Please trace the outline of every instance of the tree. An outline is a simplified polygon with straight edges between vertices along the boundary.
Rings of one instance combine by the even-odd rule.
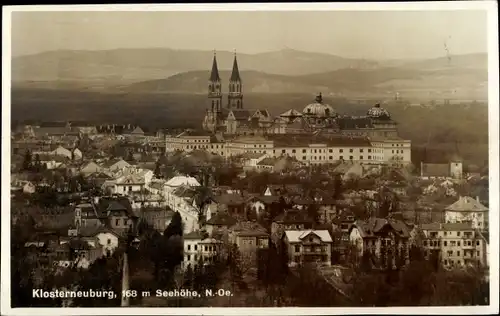
[[[337,199],[341,198],[343,186],[342,181],[341,175],[340,174],[336,174],[334,178],[334,198]]]
[[[32,167],[33,171],[37,172],[41,172],[43,169],[42,163],[41,163],[39,154],[35,154],[35,158]]]
[[[31,150],[26,150],[22,166],[22,169],[25,171],[30,171],[32,168],[32,155],[30,151]]]
[[[319,223],[319,206],[316,204],[310,204],[307,208],[307,212],[308,216],[315,224]]]
[[[160,159],[158,159],[155,165],[154,174],[155,177],[159,179],[163,177],[162,175],[161,168],[161,164]]]
[[[167,240],[172,236],[176,235],[181,236],[183,235],[183,225],[182,218],[179,212],[178,211],[173,214],[172,219],[168,226],[167,227],[164,232],[164,238]]]

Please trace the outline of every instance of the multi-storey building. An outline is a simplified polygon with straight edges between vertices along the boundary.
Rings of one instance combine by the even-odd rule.
[[[194,231],[190,233],[183,236],[184,244],[184,259],[182,265],[183,269],[187,269],[190,265],[192,269],[196,265],[201,262],[207,263],[211,263],[215,261],[217,257],[220,253],[222,242],[217,240],[213,238],[209,238],[202,233],[198,231]]]
[[[481,233],[474,229],[471,223],[442,223],[422,224],[420,229],[425,237],[422,244],[428,254],[434,251],[438,253],[443,265],[447,267],[456,267],[474,265],[480,265],[484,266],[488,265],[487,250],[487,241]]]
[[[331,105],[325,103],[321,94],[316,97],[313,103],[306,105],[302,112],[292,109],[273,118],[267,109],[245,109],[243,105],[243,87],[237,60],[235,55],[230,81],[226,107],[222,105],[223,99],[217,61],[214,54],[212,69],[208,84],[208,108],[202,125],[205,132],[187,131],[176,136],[166,136],[166,151],[182,150],[180,151],[205,150],[224,157],[233,156],[247,152],[264,153],[271,157],[290,155],[298,160],[312,164],[318,164],[334,162],[341,160],[349,160],[380,164],[390,163],[403,165],[411,162],[411,142],[398,137],[397,124],[391,117],[390,113],[378,104],[368,110],[365,116],[340,116]]]
[[[445,208],[444,212],[445,222],[448,223],[471,223],[473,229],[477,229],[483,231],[488,230],[488,208],[481,204],[478,197],[475,199],[471,197],[465,196],[467,197],[460,196],[456,202]]]
[[[368,253],[379,262],[380,268],[386,268],[396,264],[397,257],[402,258],[405,264],[409,258],[409,245],[410,231],[404,222],[399,220],[378,218],[371,218],[365,221],[358,220],[349,228],[349,238],[352,244],[358,249],[360,257],[366,253]],[[391,253],[393,261],[391,263],[389,253]]]
[[[286,246],[289,259],[289,265],[293,266],[293,265],[305,263],[317,263],[328,266],[331,266],[331,254],[333,241],[330,233],[326,230],[286,230],[283,235],[283,241]]]

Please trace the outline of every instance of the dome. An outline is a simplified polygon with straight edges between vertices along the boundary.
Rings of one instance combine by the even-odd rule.
[[[317,117],[334,117],[337,115],[334,110],[330,105],[323,103],[321,94],[319,94],[316,98],[314,103],[312,103],[308,105],[304,108],[303,113],[305,115],[313,115]]]
[[[367,115],[372,118],[390,119],[390,115],[388,111],[381,107],[380,108],[380,104],[376,104],[375,106],[368,110]]]

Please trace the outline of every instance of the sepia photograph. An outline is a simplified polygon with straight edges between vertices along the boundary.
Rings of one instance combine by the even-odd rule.
[[[11,6],[3,8],[2,147],[2,315],[92,315],[106,308],[107,314],[261,315],[441,313],[452,314],[498,314],[498,160],[498,7],[494,1],[457,1],[453,2],[262,4],[232,4]]]

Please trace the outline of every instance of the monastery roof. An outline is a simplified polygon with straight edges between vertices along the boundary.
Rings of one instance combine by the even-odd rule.
[[[459,198],[456,202],[449,206],[444,209],[448,211],[465,212],[483,212],[488,211],[488,208],[483,205],[478,201],[471,197],[467,196],[465,197],[459,197]]]
[[[302,113],[294,109],[291,109],[287,111],[281,114],[280,113],[280,117],[301,117],[302,115]]]
[[[274,141],[274,145],[277,147],[307,147],[311,144],[324,144],[328,146],[334,147],[338,146],[349,147],[371,147],[371,144],[368,138],[364,137],[344,137],[346,136],[329,137],[318,135],[269,135],[266,139]]]
[[[333,242],[332,238],[328,230],[286,230],[285,234],[289,242],[294,243],[298,243],[302,242],[305,238],[306,237],[311,235],[312,234],[318,236],[321,240],[323,242]]]
[[[184,137],[182,136],[189,137],[205,137],[212,136],[213,134],[207,131],[193,130],[187,130],[176,136],[179,137]]]
[[[337,121],[338,127],[342,130],[349,130],[361,128],[373,128],[372,120],[370,118],[366,117],[351,117],[347,116],[345,117],[341,117],[337,118],[336,123]]]

